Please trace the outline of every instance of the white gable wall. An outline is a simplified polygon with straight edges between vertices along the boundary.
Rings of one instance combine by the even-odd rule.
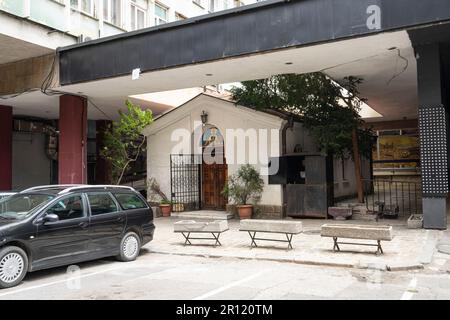
[[[275,129],[279,134],[279,139],[277,143],[271,143],[270,138],[266,146],[271,152],[271,156],[279,156],[281,152],[281,129],[286,122],[275,116],[241,107],[236,107],[233,103],[205,95],[200,95],[181,107],[165,115],[146,129],[145,133],[148,137],[148,152],[147,165],[148,177],[154,177],[160,183],[162,190],[170,199],[170,155],[179,141],[171,141],[172,133],[178,129],[183,129],[191,135],[194,130],[195,122],[199,123],[201,119],[201,114],[203,110],[208,113],[208,123],[219,128],[227,144],[226,129],[233,129]],[[343,161],[345,169],[343,172],[341,159],[334,159],[334,190],[336,199],[356,194],[356,184],[354,172],[354,163],[350,158]],[[300,145],[303,152],[318,152],[317,147],[313,140],[308,134],[301,123],[294,123],[294,127],[286,131],[286,143],[287,153],[293,153],[296,145]],[[265,186],[260,205],[282,206],[282,189],[280,185],[268,185],[268,176],[263,176]],[[362,174],[364,178],[370,178],[370,166],[368,160],[363,160]],[[232,159],[227,159],[229,176],[233,174],[239,169],[241,164],[230,163]],[[191,136],[184,144],[185,153],[193,153]],[[236,143],[234,148],[235,154],[245,152],[245,159],[249,160],[249,149],[238,150]],[[261,165],[254,165],[259,169]],[[199,145],[199,141],[194,142]]]
[[[208,113],[208,123],[217,127],[223,135],[227,147],[227,129],[241,129],[245,131],[250,128],[255,129],[275,129],[279,135],[276,143],[271,143],[270,137],[265,145],[271,156],[280,156],[281,134],[280,130],[285,121],[275,116],[241,107],[236,107],[233,103],[205,95],[200,95],[181,107],[163,116],[145,130],[148,140],[148,150],[147,165],[148,177],[154,177],[159,182],[163,192],[170,198],[170,155],[178,142],[171,139],[174,131],[184,129],[191,134],[195,127],[195,121],[200,122],[202,110]],[[280,185],[268,185],[268,176],[263,176],[265,186],[260,205],[282,205],[282,190]],[[239,168],[241,164],[231,163],[233,159],[227,159],[228,167],[228,175],[234,174]],[[235,154],[245,152],[245,159],[249,159],[249,148],[239,150],[236,142],[234,148]],[[191,149],[191,141],[186,141],[184,146],[188,153],[193,153]],[[255,167],[259,169],[262,165],[256,163]],[[195,141],[196,145],[200,145],[200,141]]]

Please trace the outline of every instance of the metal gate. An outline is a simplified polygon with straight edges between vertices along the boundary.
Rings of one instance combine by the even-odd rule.
[[[188,155],[170,155],[170,162],[171,184],[171,199],[174,211],[182,211],[201,210],[201,164],[202,159],[201,155],[194,155],[190,154]]]

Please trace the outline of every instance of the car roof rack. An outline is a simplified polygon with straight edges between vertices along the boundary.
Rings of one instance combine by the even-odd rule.
[[[135,191],[135,189],[131,187],[127,186],[109,185],[80,185],[78,186],[74,186],[66,188],[58,193],[59,194],[64,194],[73,191],[84,189],[124,189],[128,190]]]
[[[39,186],[28,188],[20,192],[20,193],[24,193],[34,191],[36,191],[48,189],[64,189],[72,187],[78,187],[83,185],[77,184],[68,184],[66,185],[51,185]]]

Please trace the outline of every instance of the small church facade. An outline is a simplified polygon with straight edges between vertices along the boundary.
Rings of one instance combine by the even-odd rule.
[[[238,105],[232,101],[206,94],[200,94],[189,101],[157,118],[144,132],[147,138],[147,177],[157,182],[161,190],[172,202],[174,211],[216,210],[234,212],[236,207],[221,193],[229,177],[237,172],[241,166],[248,163],[254,166],[260,173],[265,185],[260,202],[255,207],[255,216],[279,218],[289,215],[285,208],[291,208],[295,217],[296,206],[304,206],[302,199],[299,205],[297,193],[308,193],[301,185],[291,186],[277,178],[284,169],[284,176],[304,176],[304,172],[295,172],[304,169],[305,163],[290,172],[283,161],[284,158],[302,159],[302,155],[320,155],[314,142],[303,127],[301,121],[283,113],[259,111]],[[328,159],[324,167],[317,166],[316,158],[310,158],[309,163],[317,169],[328,172],[322,176],[329,176],[327,187],[321,189],[317,185],[311,187],[313,191],[304,203],[315,202],[318,197],[331,190],[329,205],[336,199],[350,198],[357,194],[353,160],[349,159]],[[149,187],[148,194],[149,203],[157,203],[162,199]],[[363,158],[363,178],[370,178],[370,162]]]

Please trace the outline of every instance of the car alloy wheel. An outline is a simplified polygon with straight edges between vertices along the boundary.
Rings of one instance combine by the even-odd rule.
[[[127,236],[123,242],[123,244],[122,248],[124,256],[128,259],[132,259],[138,254],[139,248],[139,241],[134,234],[130,234],[132,235]]]
[[[20,254],[15,252],[12,252],[5,255],[0,261],[0,280],[6,283],[13,283],[17,281],[21,276],[24,270],[25,264],[24,258]]]

